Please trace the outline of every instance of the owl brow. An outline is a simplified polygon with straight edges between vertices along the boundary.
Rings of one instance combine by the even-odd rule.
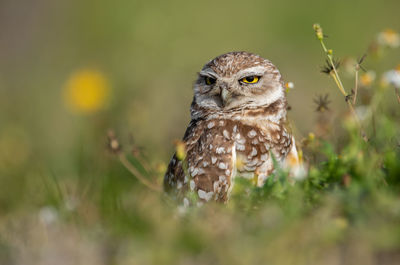
[[[203,77],[209,77],[217,79],[217,75],[213,72],[207,71],[200,71],[198,74]]]
[[[265,72],[265,68],[263,67],[257,66],[255,67],[250,68],[240,71],[238,74],[239,78],[243,78],[249,76],[255,75],[256,76],[263,76]]]
[[[239,76],[239,79],[246,78],[244,77],[256,76],[260,77],[264,75],[264,73],[262,72],[246,72],[248,73],[244,73]]]

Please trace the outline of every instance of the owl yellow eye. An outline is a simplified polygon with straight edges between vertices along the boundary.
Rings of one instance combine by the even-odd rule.
[[[251,84],[257,83],[259,81],[259,77],[257,76],[247,76],[249,77],[245,77],[240,80],[241,82]]]
[[[215,83],[216,81],[216,79],[210,77],[206,77],[205,79],[205,83],[208,85],[211,85]]]

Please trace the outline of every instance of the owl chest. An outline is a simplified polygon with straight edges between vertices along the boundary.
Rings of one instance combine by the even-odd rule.
[[[291,136],[283,125],[273,123],[255,124],[247,124],[239,121],[231,120],[212,120],[204,122],[198,132],[199,137],[192,143],[197,146],[195,153],[200,156],[213,156],[218,158],[222,151],[230,153],[229,160],[233,162],[233,168],[237,173],[246,177],[247,173],[253,173],[262,174],[270,170],[273,166],[273,160],[271,156],[274,156],[277,161],[284,159],[289,151],[291,143]]]

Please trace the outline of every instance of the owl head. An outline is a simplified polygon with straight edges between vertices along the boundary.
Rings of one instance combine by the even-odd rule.
[[[194,86],[194,93],[193,106],[209,113],[234,111],[236,109],[254,109],[267,106],[279,100],[286,104],[283,82],[279,71],[270,61],[252,53],[244,52],[231,52],[219,56],[205,64],[200,72],[197,80]]]

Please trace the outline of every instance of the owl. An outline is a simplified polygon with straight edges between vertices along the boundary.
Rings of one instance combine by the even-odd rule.
[[[280,72],[270,61],[252,53],[244,52],[231,52],[219,56],[205,64],[199,74],[194,86],[194,95],[190,110],[191,114],[191,119],[183,138],[186,155],[184,160],[179,160],[177,154],[172,157],[164,178],[164,190],[182,200],[185,206],[189,205],[190,201],[186,196],[187,192],[195,193],[198,198],[198,205],[208,201],[228,202],[236,178],[241,177],[252,179],[258,186],[262,186],[274,169],[274,165],[278,163],[284,167],[298,168],[300,164],[294,138],[287,123],[287,102],[284,85]]]

